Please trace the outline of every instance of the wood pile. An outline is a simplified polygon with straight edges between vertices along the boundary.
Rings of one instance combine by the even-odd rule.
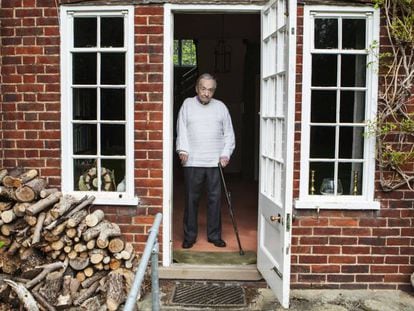
[[[131,243],[123,241],[121,231],[118,225],[107,220],[102,210],[89,211],[95,196],[86,196],[79,200],[69,195],[64,195],[55,188],[47,188],[46,180],[38,176],[38,171],[16,168],[9,171],[5,169],[0,170],[0,303],[0,310],[14,310],[22,305],[28,310],[60,310],[64,309],[81,310],[117,310],[125,300],[133,281],[138,258]]]

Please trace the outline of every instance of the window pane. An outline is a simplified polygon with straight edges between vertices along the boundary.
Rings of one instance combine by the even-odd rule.
[[[73,129],[73,151],[75,155],[82,155],[86,154],[91,155],[97,155],[97,133],[95,124],[74,124]]]
[[[182,40],[182,62],[181,62],[183,66],[195,66],[196,64],[196,48],[193,40]]]
[[[102,187],[101,187],[103,191],[112,191],[125,192],[125,160],[121,159],[104,159],[101,161],[102,165]]]
[[[90,84],[95,85],[97,81],[97,53],[73,53],[73,84]]]
[[[345,123],[362,123],[365,119],[365,91],[341,91],[340,106],[340,122]]]
[[[102,155],[125,155],[125,126],[117,124],[101,124],[101,151]]]
[[[97,41],[97,18],[80,18],[76,17],[74,20],[74,47],[96,47]]]
[[[311,97],[311,122],[323,123],[332,123],[336,122],[336,91],[325,91],[313,90]]]
[[[362,187],[363,167],[362,163],[338,163],[338,177],[341,181],[343,189],[343,195],[362,195]]]
[[[329,49],[338,48],[338,19],[321,19],[317,18],[319,19],[315,19],[315,49]]]
[[[324,179],[329,178],[333,179],[334,177],[334,163],[332,162],[311,162],[309,168],[310,166],[309,179],[309,194],[319,195],[321,194],[321,190],[322,182]],[[313,176],[313,180],[312,182],[312,178]]]
[[[365,19],[344,19],[342,25],[342,44],[344,49],[365,49],[365,36],[366,28],[365,23],[366,23]]]
[[[310,158],[334,158],[335,152],[335,127],[319,126],[311,126],[310,143]]]
[[[87,173],[93,173],[95,168],[96,173],[96,159],[74,159],[74,190],[79,191],[93,191],[97,189],[94,185],[95,184],[96,186],[97,182],[92,175]]]
[[[101,120],[125,120],[125,89],[101,89]]]
[[[174,40],[173,53],[173,59],[174,65],[180,65],[179,62],[179,40]]]
[[[124,19],[121,17],[101,17],[101,47],[124,47]]]
[[[337,86],[337,55],[318,54],[314,54],[312,57],[312,86]]]
[[[96,120],[97,116],[97,98],[96,89],[84,88],[73,88],[73,120]]]
[[[363,138],[364,128],[362,127],[340,127],[339,140],[339,157],[343,159],[345,158],[350,159],[350,158],[355,159],[363,159],[363,148],[364,136]]]
[[[366,83],[366,55],[342,55],[341,66],[341,85],[347,87],[365,87]]]
[[[119,85],[125,83],[125,53],[101,53],[101,84]]]

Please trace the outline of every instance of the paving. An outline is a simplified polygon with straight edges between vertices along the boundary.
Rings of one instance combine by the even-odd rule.
[[[388,290],[292,290],[290,294],[290,306],[288,310],[297,311],[414,311],[414,293],[408,293],[400,291]],[[173,303],[173,293],[175,284],[171,282],[162,285],[160,289],[161,295],[161,310],[176,311],[174,310],[195,311],[207,311],[212,310],[235,311],[279,311],[286,310],[280,305],[270,289],[233,282],[232,285],[237,284],[245,289],[246,302],[244,306],[197,306],[179,305]],[[147,311],[152,310],[151,305],[151,295],[149,292],[138,304],[138,310]]]

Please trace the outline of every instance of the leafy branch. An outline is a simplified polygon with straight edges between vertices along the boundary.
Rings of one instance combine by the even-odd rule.
[[[376,155],[379,167],[381,188],[385,191],[391,191],[405,185],[414,190],[412,183],[414,179],[413,165],[414,155],[414,101],[412,94],[414,87],[414,0],[374,0],[375,6],[381,8],[386,23],[385,27],[388,40],[385,44],[378,58],[381,86],[378,99],[379,109],[376,121],[372,123],[370,127],[376,138]]]

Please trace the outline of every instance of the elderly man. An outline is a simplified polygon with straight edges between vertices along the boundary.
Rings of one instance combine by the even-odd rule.
[[[226,243],[222,240],[221,231],[221,188],[220,173],[218,167],[219,161],[223,167],[228,165],[232,153],[235,147],[235,140],[233,128],[229,112],[223,102],[213,98],[217,83],[214,77],[207,73],[201,75],[197,80],[195,89],[198,96],[185,99],[180,110],[177,122],[177,131],[176,150],[184,168],[185,190],[184,235],[182,248],[191,248],[196,241],[198,232],[198,207],[200,198],[205,186],[207,190],[208,207],[207,212],[207,234],[208,242],[212,243],[217,247],[225,247]]]

